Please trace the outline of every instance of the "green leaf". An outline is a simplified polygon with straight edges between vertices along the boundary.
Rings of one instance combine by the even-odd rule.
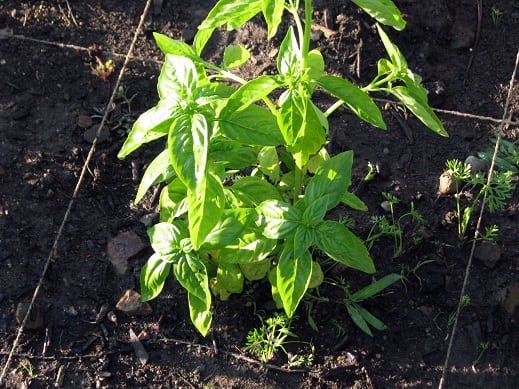
[[[275,77],[267,75],[262,75],[244,84],[232,94],[229,98],[225,108],[222,111],[221,118],[225,119],[233,115],[236,110],[242,110],[254,103],[261,100],[269,95],[273,91],[281,86],[280,82]]]
[[[218,164],[222,164],[229,169],[242,169],[254,165],[257,160],[257,151],[255,147],[246,146],[239,142],[224,138],[212,138],[209,151],[209,159],[218,162]]]
[[[278,262],[277,269],[276,286],[282,301],[284,310],[289,318],[293,316],[297,308],[309,285],[312,271],[312,259],[310,254],[307,249],[300,257],[294,257],[294,241],[287,241]]]
[[[201,56],[203,50],[210,39],[214,31],[214,28],[202,29],[198,26],[198,30],[193,40],[193,47],[195,51],[198,56]]]
[[[309,182],[305,191],[304,198],[305,204],[308,206],[315,201],[322,198],[326,195],[329,195],[328,200],[328,209],[335,207],[341,200],[351,183],[351,170],[353,159],[353,151],[347,151],[339,154],[323,162]]]
[[[230,45],[225,47],[224,52],[223,59],[223,63],[224,67],[228,68],[232,68],[237,67],[245,63],[250,57],[250,53],[243,45],[240,44],[236,45]]]
[[[398,8],[394,5],[393,1],[389,0],[353,0],[354,3],[361,8],[371,16],[381,23],[393,27],[399,31],[405,29],[406,23],[401,14]]]
[[[268,26],[268,38],[269,40],[274,37],[281,22],[284,9],[285,0],[262,0],[262,11]]]
[[[218,259],[220,263],[226,263],[249,264],[265,261],[269,257],[276,246],[278,240],[265,239],[257,229],[253,229],[249,226],[236,243],[227,246],[219,251]]]
[[[379,35],[392,63],[396,68],[397,71],[402,74],[407,74],[407,62],[405,58],[397,46],[391,42],[388,36],[379,24],[377,24],[377,28]]]
[[[376,295],[397,281],[402,279],[401,275],[397,274],[389,274],[380,279],[372,283],[366,287],[354,293],[349,296],[348,300],[352,302],[360,302]]]
[[[275,183],[279,182],[281,174],[281,170],[280,163],[277,152],[276,147],[272,146],[264,146],[258,154],[258,166],[262,173],[268,177],[270,181]]]
[[[188,212],[187,193],[187,189],[183,183],[177,177],[165,187],[162,190],[159,201],[160,215],[160,220],[171,222],[175,219],[183,215]]]
[[[316,81],[320,79],[323,75],[325,66],[323,56],[319,50],[314,49],[314,50],[309,51],[307,60],[309,68],[308,73],[312,81]]]
[[[118,158],[122,159],[137,149],[144,144],[155,140],[167,135],[171,125],[175,118],[178,114],[175,107],[171,101],[162,100],[154,107],[141,114],[133,125],[131,130],[121,149],[118,154]]]
[[[265,146],[277,146],[283,143],[283,137],[277,124],[276,117],[269,111],[257,105],[250,105],[245,109],[235,112],[220,120],[220,128],[223,134],[229,138],[246,145]]]
[[[368,325],[362,316],[359,310],[360,306],[356,305],[358,304],[352,305],[349,304],[345,307],[347,307],[348,314],[349,314],[355,324],[365,333],[370,336],[374,336],[373,335]]]
[[[324,280],[324,274],[318,262],[314,261],[312,261],[312,272],[310,282],[308,288],[316,288],[321,285]]]
[[[189,190],[196,190],[197,182],[202,177],[197,177],[195,173],[195,155],[194,150],[193,137],[191,129],[192,125],[191,117],[187,115],[176,117],[172,124],[168,139],[168,146],[170,161],[177,175]]]
[[[343,225],[337,222],[331,221],[325,221],[316,229],[317,237],[317,246],[329,256],[338,262],[355,269],[368,273],[375,273],[375,268],[368,251],[361,240]]]
[[[307,206],[303,213],[301,221],[304,225],[309,227],[313,227],[317,226],[321,222],[322,222],[327,212],[330,208],[331,196],[327,194],[315,200],[309,204]]]
[[[263,235],[267,238],[272,239],[280,239],[288,237],[297,227],[301,218],[302,214],[299,210],[287,203],[277,200],[268,200],[261,203],[257,208],[258,213],[261,215],[261,222]]]
[[[376,329],[382,331],[387,329],[387,326],[381,321],[364,308],[361,306],[357,306],[357,308],[359,312],[366,322]]]
[[[369,209],[368,208],[364,202],[354,194],[348,191],[344,193],[341,199],[341,202],[353,209],[359,211],[366,211]]]
[[[211,302],[211,298],[207,270],[203,262],[193,254],[185,253],[173,267],[174,273],[177,280],[182,286],[185,289],[191,294],[201,300],[206,302],[206,308],[209,309]]]
[[[310,99],[301,89],[299,90],[291,90],[285,95],[277,117],[279,127],[287,144],[297,166],[302,169],[308,162],[311,156],[318,153],[326,141],[326,137],[323,127]]]
[[[228,291],[232,293],[240,293],[243,291],[244,277],[242,272],[237,264],[222,263],[218,264],[217,277],[218,284],[224,288]]]
[[[257,281],[263,279],[267,275],[270,270],[271,264],[269,259],[261,261],[257,261],[250,263],[240,263],[239,266],[243,274],[247,280],[252,281]]]
[[[293,257],[297,258],[303,255],[308,249],[310,247],[315,244],[316,238],[316,234],[314,229],[301,224],[297,228],[295,232],[293,240],[294,244]]]
[[[200,24],[199,29],[214,29],[226,24],[227,24],[229,30],[238,28],[239,27],[262,10],[262,0],[220,0],[211,10],[205,20]]]
[[[218,223],[222,215],[225,202],[223,187],[218,178],[211,174],[207,174],[200,182],[195,191],[188,190],[188,214],[190,236],[194,247],[197,251],[203,243],[208,235]]]
[[[244,206],[249,207],[255,207],[264,201],[269,200],[274,200],[283,201],[282,197],[277,189],[267,181],[258,177],[252,176],[248,176],[246,177],[242,177],[234,182],[230,189],[234,194],[237,199],[241,201]]]
[[[142,301],[148,301],[158,296],[162,290],[166,279],[171,270],[171,263],[164,260],[159,254],[155,253],[149,259],[141,270],[140,276],[141,298]]]
[[[301,63],[301,55],[298,43],[292,26],[290,26],[279,48],[279,51],[277,59],[277,65],[278,73],[283,76],[288,80],[294,77],[299,71]]]
[[[180,56],[195,57],[196,53],[191,46],[184,42],[179,40],[174,40],[163,34],[153,32],[154,39],[161,50],[164,54],[171,54]]]
[[[182,252],[181,239],[188,237],[187,231],[182,224],[174,224],[163,222],[154,225],[153,227],[149,228],[147,232],[153,249],[156,253],[162,257],[166,257],[177,254]]]
[[[190,317],[193,323],[202,336],[206,336],[210,328],[212,320],[212,314],[210,310],[211,301],[211,297],[210,292],[208,299],[199,299],[195,294],[188,293],[188,301],[190,313]]]
[[[182,56],[170,54],[166,54],[164,63],[158,79],[157,85],[159,97],[162,99],[172,99],[180,104],[189,97],[193,95],[197,85],[198,75],[195,64],[188,58]]]
[[[228,209],[223,211],[220,219],[216,225],[207,236],[202,247],[206,250],[212,250],[222,248],[234,242],[239,237],[249,224],[251,224],[255,219],[257,215],[254,209],[249,209],[246,208],[242,209]]]
[[[134,202],[136,204],[140,202],[140,201],[151,186],[155,185],[161,182],[170,182],[175,176],[174,170],[171,166],[169,158],[169,153],[167,149],[165,149],[152,161],[146,169],[141,180]]]
[[[367,93],[348,81],[339,77],[333,76],[323,76],[318,80],[318,84],[329,93],[343,101],[350,109],[354,113],[361,119],[379,128],[386,129],[386,127],[381,113],[378,107]]]
[[[439,135],[447,137],[448,134],[440,120],[431,108],[425,103],[421,101],[420,97],[415,95],[411,90],[403,86],[396,86],[389,90],[391,94],[398,98],[418,119],[430,129]]]

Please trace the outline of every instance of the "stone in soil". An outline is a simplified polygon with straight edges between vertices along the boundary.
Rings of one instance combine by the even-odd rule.
[[[141,295],[137,292],[131,289],[128,289],[119,300],[116,305],[116,309],[117,309],[129,316],[145,316],[151,314],[152,310],[148,303],[141,301]]]
[[[110,240],[107,247],[107,251],[110,262],[112,263],[117,274],[120,275],[125,274],[128,270],[128,260],[139,253],[145,246],[137,234],[131,231],[125,231]]]
[[[490,268],[494,268],[501,257],[502,252],[501,248],[498,244],[493,242],[483,241],[476,248],[474,252],[474,257],[484,264],[486,266]]]

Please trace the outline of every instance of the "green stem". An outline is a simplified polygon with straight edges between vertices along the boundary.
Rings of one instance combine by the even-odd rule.
[[[312,0],[305,0],[305,22],[303,38],[300,44],[302,45],[302,69],[306,69],[308,64],[308,56],[310,45],[311,32],[312,14]]]
[[[299,198],[299,197],[302,192],[302,180],[303,174],[301,169],[295,163],[294,176],[294,189],[293,187],[294,195],[293,200],[295,204]]]

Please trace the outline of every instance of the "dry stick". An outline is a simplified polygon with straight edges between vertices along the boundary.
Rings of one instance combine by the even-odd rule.
[[[82,183],[90,161],[94,153],[96,144],[109,112],[117,93],[118,88],[129,60],[130,55],[134,47],[152,0],[147,1],[124,62],[114,86],[112,94],[106,108],[101,122],[99,126],[78,180],[64,216],[53,244],[48,256],[43,270],[38,283],[36,287],[24,318],[18,329],[17,335],[14,341],[8,357],[0,375],[0,385],[2,385],[4,379],[12,358],[20,340],[23,330],[36,300],[38,296],[51,261],[56,251],[65,226],[71,213],[71,209],[76,198]]]
[[[463,299],[468,283],[471,266],[476,245],[477,240],[480,234],[480,229],[483,217],[483,213],[485,208],[486,196],[486,191],[483,196],[481,208],[478,219],[470,253],[466,267],[464,279],[460,294],[460,297],[456,312],[455,318],[449,341],[447,352],[438,389],[442,389],[445,383],[446,376],[453,344],[455,336]],[[505,120],[508,115],[509,104],[511,97],[517,70],[519,63],[519,51],[518,49],[514,69],[510,81],[507,98],[504,109],[503,118],[499,129],[492,159],[490,167],[488,171],[488,176],[486,186],[490,185],[497,155],[499,150],[500,141],[503,135],[503,132]]]

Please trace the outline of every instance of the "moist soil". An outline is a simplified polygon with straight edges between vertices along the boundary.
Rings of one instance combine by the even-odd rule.
[[[501,118],[519,43],[519,2],[515,0],[484,1],[479,32],[476,1],[396,1],[408,22],[407,30],[388,33],[431,90],[430,101],[435,108],[483,117],[438,112],[450,136],[438,137],[405,112],[380,104],[389,129],[382,131],[360,122],[348,110],[338,109],[330,119],[330,151],[355,150],[353,184],[356,189],[367,170],[368,162],[378,164],[380,174],[357,191],[370,210],[364,213],[338,207],[329,218],[352,217],[356,234],[367,239],[372,227],[371,218],[384,215],[382,191],[401,199],[394,209],[397,218],[410,210],[411,202],[426,222],[419,228],[407,218],[402,218],[403,244],[401,255],[395,256],[395,241],[383,237],[370,248],[379,277],[398,272],[406,278],[362,305],[388,325],[385,331],[374,330],[372,338],[360,330],[348,316],[340,289],[325,282],[319,294],[329,300],[300,307],[290,329],[298,337],[286,349],[292,355],[311,355],[310,343],[314,348],[312,366],[288,368],[288,355],[279,351],[266,367],[245,351],[246,334],[275,312],[266,282],[247,285],[244,293],[224,302],[215,301],[212,332],[203,339],[190,324],[185,292],[171,280],[159,297],[150,302],[152,312],[144,316],[127,316],[114,306],[127,289],[139,290],[139,272],[151,252],[144,223],[156,213],[157,197],[152,191],[138,207],[132,203],[143,170],[161,146],[151,145],[121,161],[115,157],[133,120],[157,101],[156,86],[161,57],[152,37],[154,30],[188,42],[213,1],[168,1],[150,10],[122,81],[122,89],[110,113],[56,249],[51,250],[118,73],[137,26],[145,2],[116,0],[76,1],[0,1],[0,286],[0,360],[3,368],[18,331],[16,312],[31,298],[51,251],[52,255],[30,324],[23,332],[5,378],[6,387],[60,387],[291,388],[417,388],[438,386],[470,251],[473,222],[464,241],[457,238],[454,196],[437,196],[438,180],[447,159],[460,158],[491,148],[498,123],[487,118]],[[484,214],[483,226],[499,225],[495,261],[473,260],[466,294],[471,300],[461,311],[446,380],[446,387],[512,388],[518,383],[519,349],[518,320],[519,197],[516,191],[504,210]],[[347,1],[315,1],[314,23],[337,32],[331,35],[317,33],[312,44],[324,54],[327,71],[364,86],[376,73],[376,61],[384,54],[372,20]],[[257,17],[238,32],[217,31],[204,57],[219,62],[225,45],[238,41],[247,46],[255,57],[239,71],[245,79],[275,70],[274,54],[281,36],[268,43],[264,23]],[[136,234],[146,247],[133,257],[122,274],[117,272],[106,253],[109,242],[124,231]],[[353,292],[371,283],[371,277],[350,270],[334,268],[326,276],[346,281]],[[104,80],[92,74],[90,65],[97,57],[115,62],[115,72]],[[139,359],[132,346],[130,331],[136,333],[148,355],[147,361]],[[519,122],[519,96],[517,86],[511,100],[512,121]],[[505,127],[506,138],[518,141],[518,125]],[[316,102],[323,108],[333,103],[326,95],[316,94]],[[59,47],[27,38],[76,46]],[[309,312],[319,331],[309,326]]]

